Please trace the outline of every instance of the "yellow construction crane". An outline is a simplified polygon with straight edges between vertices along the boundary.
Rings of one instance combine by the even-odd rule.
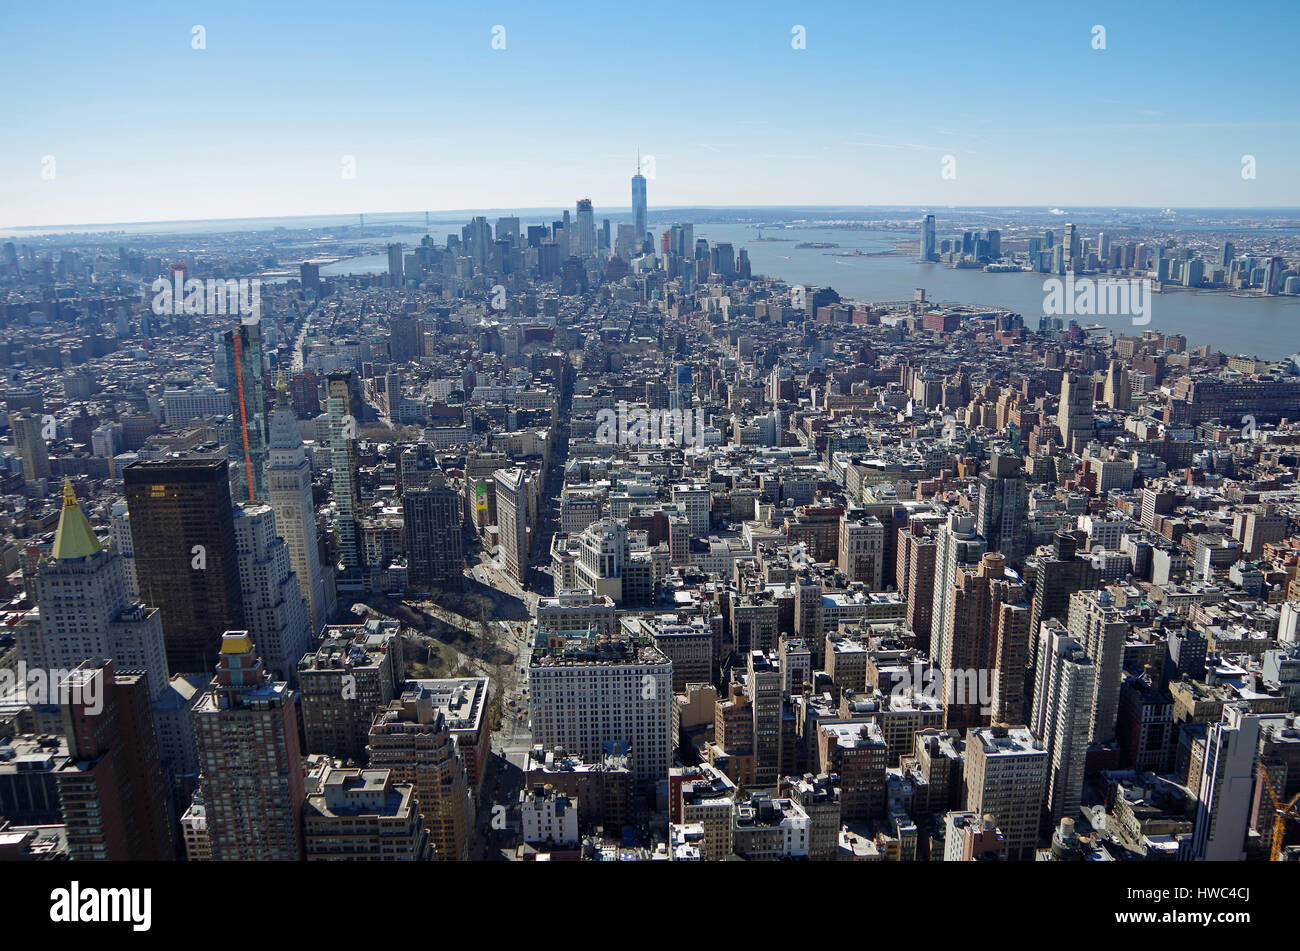
[[[1296,808],[1300,800],[1300,793],[1296,794],[1283,806],[1265,767],[1261,767],[1260,771],[1273,806],[1274,820],[1271,844],[1270,861],[1281,861],[1284,844],[1287,819],[1300,819],[1300,808]]]

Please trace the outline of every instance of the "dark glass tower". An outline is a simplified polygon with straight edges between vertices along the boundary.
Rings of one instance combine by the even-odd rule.
[[[166,459],[134,462],[123,470],[141,600],[160,609],[169,668],[172,673],[211,672],[224,631],[243,628],[243,612],[227,462],[223,459]]]

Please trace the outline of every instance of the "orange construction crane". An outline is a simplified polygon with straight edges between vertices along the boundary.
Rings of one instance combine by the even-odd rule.
[[[1270,856],[1270,861],[1281,861],[1287,819],[1300,819],[1300,808],[1296,808],[1300,800],[1300,793],[1296,794],[1283,806],[1265,767],[1261,766],[1260,773],[1273,806],[1274,818]]]

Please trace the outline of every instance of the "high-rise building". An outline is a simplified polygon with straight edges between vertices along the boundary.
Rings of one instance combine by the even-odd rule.
[[[1061,434],[1063,447],[1072,452],[1079,453],[1094,436],[1093,395],[1093,385],[1090,376],[1073,372],[1067,372],[1062,375],[1061,392],[1056,426]]]
[[[301,262],[300,267],[300,283],[304,291],[310,291],[318,298],[321,293],[320,270],[319,264],[312,262]]]
[[[432,474],[427,487],[407,489],[402,495],[406,553],[408,559],[410,587],[419,591],[459,591],[463,586],[464,557],[462,536],[463,526],[460,505],[460,494],[448,485],[441,473]]]
[[[931,262],[939,260],[936,250],[935,215],[926,215],[922,221],[919,259],[924,262]]]
[[[864,582],[870,591],[878,591],[883,589],[885,527],[874,515],[855,510],[849,510],[840,516],[838,528],[838,566],[850,582]]]
[[[403,682],[404,666],[397,622],[391,622],[391,629],[376,619],[361,625],[328,625],[323,629],[321,643],[299,660],[297,675],[306,751],[357,761],[364,760],[374,712],[385,707],[400,691]]]
[[[309,625],[307,607],[297,576],[292,567],[288,546],[278,534],[274,512],[268,504],[237,505],[234,510],[234,522],[245,626],[273,678],[294,681],[298,662],[311,646],[312,634]]]
[[[224,633],[215,678],[194,709],[193,718],[203,785],[203,794],[213,860],[220,861],[247,860],[302,860],[304,848],[302,829],[305,788],[294,695],[286,682],[272,680],[246,631],[238,630]]]
[[[225,631],[243,627],[243,611],[227,460],[173,458],[136,461],[123,470],[140,592],[145,603],[160,607],[168,665],[173,674],[210,671]]]
[[[987,470],[979,475],[979,491],[976,524],[976,531],[985,538],[988,551],[1001,552],[1008,564],[1017,570],[1022,569],[1026,550],[1026,525],[1028,513],[1028,485],[1023,470],[1022,457],[1004,452],[994,451],[991,455]]]
[[[362,548],[357,519],[360,502],[358,487],[358,464],[356,446],[357,421],[352,406],[352,374],[348,372],[330,373],[327,378],[327,411],[330,433],[331,463],[339,562],[349,585],[353,587],[358,585],[362,567]]]
[[[1016,578],[1006,577],[1004,556],[995,552],[984,553],[977,568],[958,568],[954,579],[943,654],[938,662],[942,672],[946,728],[963,728],[993,722],[1023,722],[1025,675],[1028,652],[1030,607],[1025,599],[1026,589]]]
[[[888,745],[879,723],[874,720],[835,721],[819,723],[817,732],[818,760],[821,771],[838,777],[841,793],[841,815],[846,822],[884,819],[887,799]]]
[[[1124,648],[1130,626],[1114,603],[1112,595],[1107,590],[1080,591],[1071,596],[1068,620],[1069,631],[1079,642],[1098,669],[1092,706],[1093,726],[1090,741],[1096,745],[1115,741],[1120,689],[1123,678],[1123,662]]]
[[[1255,780],[1261,717],[1251,712],[1248,704],[1242,703],[1225,706],[1223,720],[1208,726],[1205,742],[1204,764],[1197,796],[1198,802],[1192,849],[1194,858],[1209,861],[1239,861],[1243,858]]]
[[[389,276],[393,286],[401,286],[404,280],[403,247],[402,243],[392,243],[387,245],[388,268]]]
[[[51,468],[48,450],[43,434],[44,425],[42,417],[28,412],[10,413],[10,425],[12,429],[16,447],[21,458],[24,478],[29,481],[51,478]]]
[[[334,569],[322,563],[312,490],[311,469],[293,411],[287,399],[287,389],[282,380],[277,383],[277,400],[271,415],[270,437],[266,477],[266,500],[274,511],[276,530],[288,547],[291,565],[307,603],[310,630],[313,635],[332,618],[336,604]]]
[[[77,501],[70,483],[65,480],[62,510],[50,555],[39,562],[35,579],[41,639],[24,652],[23,660],[31,667],[52,670],[72,670],[87,660],[104,657],[113,658],[120,670],[142,669],[147,677],[150,701],[156,700],[168,686],[167,660],[160,612],[130,598],[123,563],[116,546],[101,544]],[[40,656],[25,656],[38,651]]]
[[[590,199],[583,199],[577,201],[576,216],[576,223],[577,235],[576,248],[571,246],[571,253],[575,253],[583,260],[596,252],[596,233],[593,207]]]
[[[599,760],[609,743],[628,746],[637,782],[646,786],[667,778],[673,751],[671,663],[656,647],[627,639],[569,637],[560,647],[534,650],[530,664],[531,711],[533,740],[547,748],[560,747],[590,762]]]
[[[1078,543],[1074,535],[1067,532],[1058,532],[1055,537],[1053,546],[1039,548],[1033,563],[1033,595],[1030,624],[1030,629],[1034,634],[1031,650],[1036,650],[1037,636],[1043,622],[1050,619],[1065,621],[1068,616],[1071,596],[1076,592],[1100,586],[1101,570],[1090,559],[1077,554]],[[1030,666],[1036,666],[1036,653],[1031,657]]]
[[[460,861],[469,858],[469,841],[473,820],[463,760],[458,752],[446,718],[435,702],[433,695],[415,683],[375,716],[370,732],[368,748],[371,767],[390,769],[394,781],[413,784],[418,809],[430,834],[436,861]]]
[[[423,343],[424,333],[422,320],[412,316],[394,315],[389,317],[389,357],[395,363],[403,363],[418,359],[424,354]]]
[[[1050,756],[1050,768],[1047,791],[1047,806],[1054,821],[1074,817],[1081,802],[1087,749],[1092,731],[1092,701],[1096,684],[1096,667],[1078,640],[1070,635],[1060,621],[1053,619],[1044,623],[1039,636],[1041,661],[1034,693],[1030,729],[1043,742]]]
[[[250,318],[222,335],[222,346],[231,378],[230,396],[235,433],[235,444],[230,447],[236,500],[265,499],[266,429],[266,395],[264,373],[264,353],[261,323],[258,318]]]
[[[640,171],[640,159],[638,155],[638,170],[631,179],[633,223],[635,231],[635,246],[631,249],[633,254],[639,253],[647,234],[648,226],[646,179]]]
[[[170,816],[146,674],[142,671],[117,670],[113,660],[91,659],[79,664],[59,686],[64,732],[67,738],[69,758],[55,772],[70,857],[75,860],[160,861],[175,859]]]
[[[950,609],[953,587],[959,568],[975,565],[987,550],[985,540],[975,529],[975,517],[968,513],[952,510],[945,526],[936,533],[936,544],[931,622],[930,657],[941,664],[945,655],[947,640],[950,636]]]
[[[938,547],[934,533],[926,529],[921,522],[899,528],[896,550],[896,584],[901,598],[906,602],[906,619],[917,640],[917,649],[928,655],[931,649],[933,626],[935,562]]]
[[[1047,781],[1049,763],[1046,748],[1025,726],[997,725],[969,731],[965,749],[966,810],[982,815],[990,814],[1005,837],[1006,856],[1011,860],[1033,860]]]
[[[495,474],[495,491],[500,559],[505,569],[513,578],[522,583],[527,578],[530,561],[530,545],[532,534],[528,519],[528,494],[532,477],[526,469],[516,468],[497,470]]]
[[[783,709],[783,684],[779,663],[761,651],[749,651],[747,663],[746,688],[753,716],[755,784],[763,786],[775,786],[779,780],[782,753],[781,732]]]
[[[139,600],[138,578],[136,573],[133,542],[131,534],[128,506],[124,498],[113,502],[110,529],[110,537],[113,545],[117,550],[122,561],[128,598],[135,602]]]
[[[1132,406],[1132,390],[1128,370],[1118,359],[1112,359],[1109,364],[1104,389],[1104,400],[1107,405],[1114,409],[1128,412]]]

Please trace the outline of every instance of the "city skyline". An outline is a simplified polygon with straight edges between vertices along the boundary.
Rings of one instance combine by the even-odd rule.
[[[341,866],[340,861],[457,863],[451,890],[469,895],[485,862],[544,877],[568,862],[722,863],[693,908],[740,908],[711,881],[745,882],[747,863],[835,862],[838,884],[871,880],[863,913],[900,933],[916,922],[898,909],[973,899],[1024,934],[1156,924],[1241,927],[1286,913],[1274,864],[1300,861],[1300,118],[1294,103],[1295,2],[1065,5],[692,4],[445,7],[416,1],[95,5],[5,11],[0,206],[0,862],[21,861],[13,927],[98,925],[189,936],[222,903],[222,934],[358,936],[369,945],[425,924],[401,899],[413,866]],[[386,902],[318,904],[380,874]],[[974,893],[953,887],[937,863],[986,863]],[[803,927],[827,904],[794,891],[782,917]],[[1057,885],[1046,901],[1017,901],[1028,877]],[[1217,883],[1198,863],[1224,861],[1245,874]]]

